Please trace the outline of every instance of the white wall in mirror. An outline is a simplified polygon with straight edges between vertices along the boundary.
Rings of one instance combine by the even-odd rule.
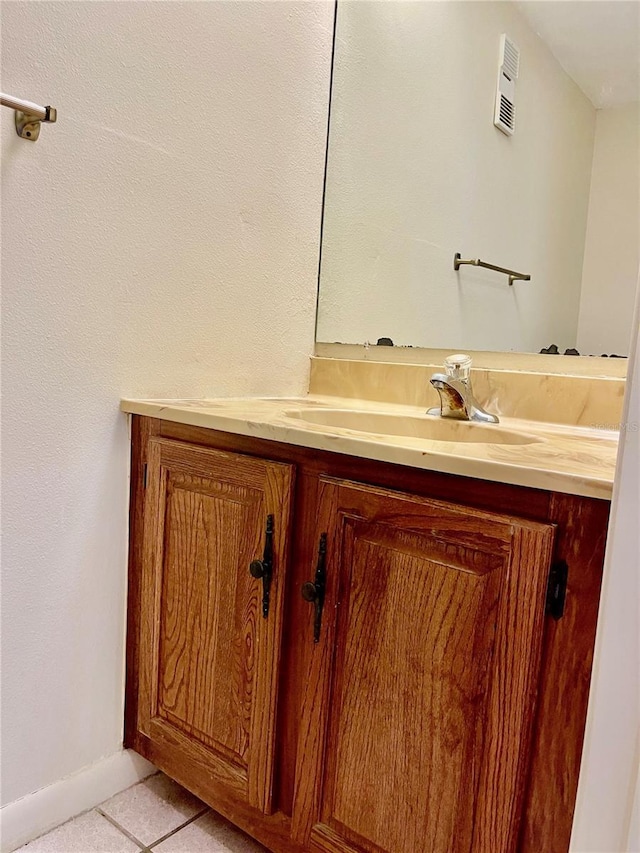
[[[563,349],[582,345],[581,352],[626,354],[638,267],[638,104],[598,111],[512,2],[428,2],[362,2],[339,0],[338,6],[317,332],[318,341],[363,344],[388,336],[396,345],[536,352],[553,342]],[[506,32],[521,51],[521,65],[516,87],[516,131],[510,138],[492,125],[500,35]],[[468,266],[453,271],[454,252],[531,274],[531,280],[509,287],[506,276]],[[581,6],[619,6],[615,3],[588,3]],[[619,209],[610,215],[614,197]]]
[[[615,352],[621,341],[629,341],[640,254],[640,119],[638,104],[600,109],[596,113],[596,130],[590,191],[590,200],[586,233],[577,343],[580,352]]]

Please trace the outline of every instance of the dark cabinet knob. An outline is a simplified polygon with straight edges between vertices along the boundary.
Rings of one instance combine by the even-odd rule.
[[[265,567],[263,561],[259,560],[253,560],[250,564],[249,568],[251,576],[255,578],[259,579],[263,578],[265,573]]]
[[[274,518],[271,514],[267,516],[266,525],[264,552],[262,560],[256,559],[250,562],[249,569],[250,575],[256,579],[262,579],[263,586],[262,605],[262,613],[264,618],[268,617],[270,601],[270,591],[273,568],[273,547],[274,525]]]
[[[301,590],[302,599],[314,605],[314,625],[313,629],[314,643],[318,643],[320,639],[322,615],[325,594],[326,576],[326,550],[327,534],[323,533],[320,538],[318,552],[318,560],[315,575],[315,582],[310,581],[303,584]]]
[[[305,601],[312,603],[316,601],[318,597],[318,590],[313,582],[307,582],[303,584],[301,591],[302,596]]]

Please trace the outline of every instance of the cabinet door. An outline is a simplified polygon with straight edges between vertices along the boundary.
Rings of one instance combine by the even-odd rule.
[[[326,531],[326,591],[319,642],[314,646],[309,680],[303,704],[293,823],[294,836],[311,851],[384,853],[511,853],[515,852],[540,658],[546,588],[555,527],[329,479],[322,482],[317,536]],[[313,643],[311,623],[306,642]]]
[[[150,439],[149,446],[144,528],[138,727],[161,750],[167,745],[187,763],[197,766],[227,794],[268,814],[271,810],[277,684],[293,471],[292,466],[162,439]],[[270,539],[273,569],[267,617],[263,612],[263,581],[250,575],[250,562],[263,558]]]

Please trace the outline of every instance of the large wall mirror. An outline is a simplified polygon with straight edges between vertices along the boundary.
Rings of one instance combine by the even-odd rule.
[[[627,355],[638,275],[640,215],[640,4],[634,0],[490,2],[455,0],[338,0],[316,338],[319,342],[364,344],[386,339],[400,346],[537,353],[555,343],[561,353],[572,348],[584,355]],[[513,281],[494,270],[467,265],[454,270],[455,253],[530,275],[530,280]],[[495,102],[499,80],[506,98],[501,129],[496,126]],[[506,59],[501,52],[503,34],[509,40]]]

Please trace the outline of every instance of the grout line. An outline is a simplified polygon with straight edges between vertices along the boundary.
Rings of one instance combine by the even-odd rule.
[[[147,850],[150,850],[166,840],[196,820],[209,811],[209,807],[205,807],[183,823],[174,829],[160,837],[160,838],[148,845],[142,853],[146,853]]]
[[[94,810],[98,813],[115,827],[134,843],[143,851],[148,850],[147,846],[143,843],[114,819],[99,807]]]

